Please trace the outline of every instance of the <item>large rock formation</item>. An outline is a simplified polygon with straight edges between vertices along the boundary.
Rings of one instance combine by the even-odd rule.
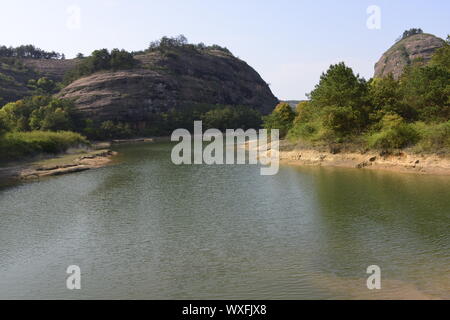
[[[0,107],[4,104],[24,98],[33,94],[33,93],[28,86],[28,80],[36,80],[42,77],[47,77],[55,81],[62,81],[66,72],[75,67],[79,60],[75,59],[60,60],[52,59],[30,59],[8,58],[0,58]]]
[[[389,49],[381,58],[375,66],[375,77],[384,77],[392,73],[395,79],[399,78],[403,72],[404,68],[416,60],[419,59],[426,63],[430,60],[434,52],[445,44],[445,41],[433,35],[423,33],[410,36],[398,42]]]
[[[75,67],[80,60],[78,59],[69,59],[59,60],[53,59],[22,59],[22,63],[29,68],[33,70],[39,74],[39,76],[44,77],[57,81],[62,81],[66,72]]]
[[[244,62],[228,53],[218,50],[194,50],[183,48],[178,48],[165,53],[158,51],[147,53],[136,57],[140,65],[132,70],[100,72],[77,80],[62,90],[60,97],[74,100],[77,107],[85,116],[97,121],[111,120],[138,124],[147,118],[149,114],[164,112],[170,109],[180,109],[199,105],[210,106],[219,105],[246,106],[258,110],[264,114],[271,112],[278,102],[266,83],[257,72]]]

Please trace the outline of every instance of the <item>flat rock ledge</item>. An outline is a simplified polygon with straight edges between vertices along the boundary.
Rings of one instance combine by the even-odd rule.
[[[69,164],[49,166],[41,166],[29,168],[25,169],[20,172],[19,177],[22,180],[29,180],[38,179],[42,177],[55,176],[81,172],[96,168],[102,167],[111,162],[111,157],[117,154],[117,153],[109,150],[96,153],[85,156],[81,156]]]

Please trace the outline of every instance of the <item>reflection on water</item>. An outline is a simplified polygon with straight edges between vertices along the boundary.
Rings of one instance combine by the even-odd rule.
[[[282,167],[278,175],[262,177],[257,166],[173,166],[170,161],[170,144],[120,146],[121,154],[116,165],[92,171],[9,187],[0,191],[0,298],[44,298],[75,299],[79,298],[172,299],[233,299],[428,298],[449,298],[450,216],[450,178],[343,169]],[[65,289],[66,268],[73,263],[82,268],[82,291],[72,292]],[[366,289],[366,268],[374,263],[382,268],[382,292],[373,292]]]

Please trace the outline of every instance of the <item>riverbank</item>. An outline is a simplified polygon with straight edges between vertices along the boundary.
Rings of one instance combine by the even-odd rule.
[[[43,177],[56,176],[80,172],[103,167],[111,163],[113,159],[118,153],[111,150],[112,145],[142,143],[153,143],[163,141],[169,141],[171,137],[151,137],[149,138],[136,138],[106,141],[94,142],[89,149],[73,149],[63,154],[52,156],[48,156],[42,155],[21,161],[7,164],[0,168],[0,182],[4,182],[22,180],[35,180]]]
[[[106,149],[92,151],[88,150],[78,150],[54,157],[36,160],[36,159],[8,165],[0,168],[0,181],[27,180],[31,180],[38,179],[42,177],[55,176],[79,172],[102,167],[106,165],[112,161],[112,157],[118,153]]]
[[[290,144],[289,142],[283,141],[280,146],[280,160],[282,164],[305,166],[325,166],[377,170],[385,170],[399,172],[425,174],[446,175],[450,175],[450,156],[432,154],[418,154],[405,150],[386,154],[374,151],[361,152],[353,151],[342,151],[334,152],[317,149],[310,147],[303,147]]]

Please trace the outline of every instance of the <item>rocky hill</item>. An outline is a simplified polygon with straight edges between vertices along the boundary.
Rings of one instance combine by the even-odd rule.
[[[78,60],[74,59],[61,60],[57,59],[32,59],[10,58],[0,57],[0,106],[9,102],[15,101],[34,94],[27,85],[29,80],[36,80],[42,77],[46,77],[59,82],[63,80],[64,74],[78,64]]]
[[[430,60],[434,52],[445,44],[445,41],[433,35],[424,33],[420,33],[404,38],[392,46],[381,58],[375,65],[375,77],[384,77],[392,73],[395,79],[399,78],[403,72],[404,68],[416,60],[419,59],[426,63]]]
[[[0,106],[9,102],[17,100],[22,98],[30,94],[30,91],[27,86],[28,81],[37,77],[37,73],[33,70],[27,67],[23,64],[16,60],[5,58],[0,58]]]
[[[57,81],[62,81],[66,72],[67,72],[76,66],[79,61],[78,59],[66,59],[62,60],[52,59],[22,59],[22,63],[27,67],[35,71],[41,76]]]
[[[150,114],[160,113],[172,109],[181,109],[199,105],[205,105],[212,106],[216,105],[247,106],[266,114],[272,111],[278,101],[272,93],[269,87],[256,71],[243,61],[226,52],[218,50],[195,50],[187,48],[177,48],[168,52],[154,51],[134,57],[139,61],[139,65],[132,70],[112,71],[103,71],[77,80],[62,90],[60,97],[73,99],[78,109],[85,115],[95,121],[103,121],[110,120],[120,122],[134,123],[138,125]]]

